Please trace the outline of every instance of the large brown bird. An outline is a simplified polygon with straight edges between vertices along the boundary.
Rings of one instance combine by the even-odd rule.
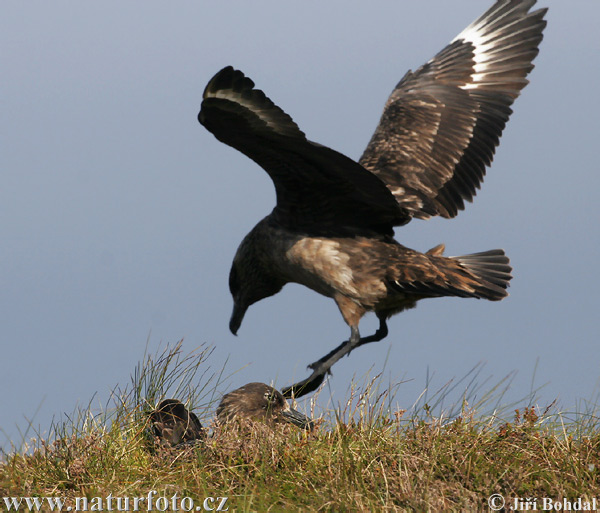
[[[432,216],[454,217],[475,194],[491,161],[514,102],[527,83],[542,36],[547,8],[529,12],[536,0],[499,0],[431,60],[403,77],[387,101],[378,127],[358,163],[329,148],[308,140],[289,115],[279,108],[240,71],[227,67],[216,74],[206,86],[198,119],[219,140],[239,150],[264,168],[275,183],[277,207],[244,238],[235,255],[228,282],[235,303],[229,329],[236,334],[249,305],[279,292],[286,283],[297,282],[335,300],[351,332],[350,339],[310,366],[314,371],[310,377],[285,389],[283,394],[299,396],[316,389],[334,363],[359,345],[383,339],[388,333],[386,321],[392,315],[412,307],[422,298],[453,296],[499,300],[506,296],[512,270],[502,249],[456,257],[443,257],[443,244],[424,254],[401,245],[393,238],[395,226],[407,224],[412,218],[427,219]],[[375,311],[381,325],[374,335],[361,338],[358,327],[361,318],[367,311]]]

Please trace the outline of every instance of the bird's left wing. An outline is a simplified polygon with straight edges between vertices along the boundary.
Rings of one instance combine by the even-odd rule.
[[[386,104],[379,125],[359,162],[384,181],[399,203],[415,217],[424,219],[437,215],[451,219],[464,207],[464,201],[471,201],[483,180],[486,166],[490,165],[501,134],[510,115],[512,103],[528,82],[526,77],[532,69],[546,23],[543,18],[547,8],[529,12],[536,0],[497,0],[491,8],[462,32],[447,46],[432,59],[416,71],[407,73],[393,91]]]
[[[227,67],[215,74],[206,87],[198,120],[218,139],[242,152],[265,169],[274,182],[277,198],[277,205],[273,213],[278,222],[291,229],[317,233],[339,233],[345,230],[355,233],[365,230],[388,234],[392,234],[392,226],[406,223],[410,218],[380,179],[349,158],[327,147],[308,141],[291,117],[278,107],[240,71]]]

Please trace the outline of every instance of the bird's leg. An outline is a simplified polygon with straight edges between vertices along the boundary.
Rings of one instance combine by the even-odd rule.
[[[362,345],[372,342],[380,341],[388,335],[388,329],[385,317],[379,317],[380,325],[376,332],[373,335],[361,338],[357,327],[351,327],[351,336],[349,340],[344,342],[321,359],[309,365],[308,367],[313,370],[317,370],[323,365],[327,365],[327,371],[340,359],[345,355],[347,355],[354,349]]]
[[[293,396],[297,398],[307,394],[317,389],[323,381],[326,374],[330,372],[331,367],[344,356],[348,354],[355,348],[368,343],[379,341],[387,336],[388,330],[385,315],[378,316],[381,325],[373,335],[361,338],[359,332],[358,327],[352,325],[350,339],[345,341],[336,348],[317,361],[309,365],[309,368],[313,370],[312,374],[306,379],[283,389],[282,394],[288,398]]]
[[[380,326],[373,335],[361,338],[352,346],[352,349],[368,343],[375,342],[379,341],[385,338],[389,333],[387,325],[385,315],[377,316],[380,322]]]

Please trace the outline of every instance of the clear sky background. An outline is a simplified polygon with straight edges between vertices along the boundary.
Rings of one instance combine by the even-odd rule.
[[[104,401],[115,384],[126,384],[148,341],[150,353],[184,337],[184,352],[206,343],[215,346],[210,368],[240,369],[222,392],[251,381],[274,382],[279,388],[308,375],[304,368],[350,335],[333,301],[297,285],[288,285],[280,294],[250,307],[237,338],[227,331],[232,303],[226,283],[232,258],[243,236],[274,207],[274,189],[266,173],[243,155],[217,141],[196,120],[205,83],[221,68],[230,64],[244,71],[270,98],[292,116],[309,138],[358,159],[376,126],[386,98],[406,71],[422,65],[491,4],[492,0],[361,2],[167,2],[149,0],[125,2],[2,2],[0,9],[0,347],[0,445],[17,437],[29,417],[42,432],[53,417],[88,403],[95,393]],[[359,349],[336,365],[330,385],[320,396],[321,407],[345,399],[351,378],[384,371],[386,381],[403,382],[395,396],[399,407],[410,407],[425,386],[428,372],[434,388],[464,375],[479,362],[487,362],[481,374],[493,383],[516,370],[507,401],[527,395],[534,379],[541,407],[557,399],[566,411],[598,393],[600,352],[598,152],[600,129],[600,2],[589,0],[543,0],[539,6],[549,6],[548,25],[531,82],[517,102],[493,164],[475,201],[454,220],[415,221],[395,232],[399,242],[422,251],[444,241],[449,256],[504,247],[515,269],[509,298],[499,303],[460,299],[432,299],[392,319],[388,339]],[[364,336],[376,329],[376,319],[368,316],[360,325]]]

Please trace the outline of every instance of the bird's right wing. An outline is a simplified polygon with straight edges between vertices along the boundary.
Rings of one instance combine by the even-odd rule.
[[[425,219],[431,216],[453,217],[464,208],[464,202],[472,200],[483,179],[486,168],[491,162],[500,137],[512,111],[510,106],[528,82],[526,77],[533,68],[532,62],[537,54],[546,22],[543,18],[547,8],[529,12],[536,0],[498,0],[487,12],[469,26],[432,59],[416,71],[407,73],[393,91],[386,104],[379,125],[359,162],[384,181],[399,203],[415,217]]]
[[[323,234],[332,233],[338,234],[346,228],[353,234],[363,230],[392,234],[392,226],[406,223],[410,218],[380,179],[349,158],[327,147],[308,141],[291,117],[278,107],[260,90],[254,88],[254,83],[240,71],[228,66],[215,75],[206,86],[198,119],[218,139],[242,152],[265,169],[274,182],[277,198],[277,205],[273,213],[278,222],[291,229]]]

